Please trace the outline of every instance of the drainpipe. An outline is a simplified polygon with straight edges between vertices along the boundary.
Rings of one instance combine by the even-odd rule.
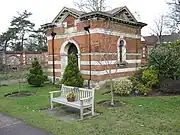
[[[84,30],[88,32],[89,36],[89,74],[88,87],[90,89],[91,75],[91,39],[90,32],[89,28],[90,30],[90,25],[85,27],[84,26]]]
[[[55,69],[54,56],[54,41],[56,34],[54,31],[54,29],[55,25],[52,25],[52,34],[51,32],[52,40],[52,53],[53,67],[53,86],[55,83]]]

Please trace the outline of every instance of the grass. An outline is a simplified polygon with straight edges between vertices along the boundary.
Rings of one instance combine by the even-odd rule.
[[[0,111],[7,113],[12,116],[22,119],[26,122],[40,128],[46,129],[56,135],[111,135],[156,135],[180,135],[180,96],[168,97],[114,97],[118,100],[124,101],[126,104],[119,108],[110,109],[100,106],[96,104],[96,110],[104,113],[99,116],[95,117],[91,119],[87,119],[79,122],[71,123],[67,123],[60,121],[53,117],[47,116],[39,110],[41,109],[49,107],[49,97],[48,92],[54,90],[58,90],[51,85],[46,85],[45,87],[37,88],[33,88],[25,84],[22,86],[22,90],[36,92],[36,94],[30,97],[20,98],[5,98],[4,94],[18,90],[18,86],[15,85],[3,87],[0,87]],[[96,91],[96,102],[107,99],[111,99],[109,95],[102,95],[103,90],[99,91]]]
[[[0,78],[5,79],[16,79],[21,77],[25,77],[29,72],[29,69],[21,69],[17,71],[10,71],[6,73],[0,73]],[[47,74],[47,68],[43,68],[44,75],[45,74]]]

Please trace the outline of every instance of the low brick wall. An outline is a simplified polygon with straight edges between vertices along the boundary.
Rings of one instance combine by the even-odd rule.
[[[13,66],[22,66],[27,67],[31,66],[32,62],[35,59],[33,58],[37,58],[40,63],[43,67],[47,67],[48,65],[48,53],[44,52],[46,53],[32,52],[0,52],[0,54],[1,60],[0,65]]]

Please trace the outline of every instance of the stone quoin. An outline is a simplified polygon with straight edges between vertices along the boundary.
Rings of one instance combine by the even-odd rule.
[[[124,6],[109,11],[103,12],[100,11],[87,13],[76,10],[76,9],[64,7],[58,14],[51,23],[42,25],[45,30],[48,40],[48,50],[49,78],[53,77],[52,39],[51,34],[53,30],[56,34],[54,41],[54,55],[55,71],[55,75],[57,79],[61,79],[66,66],[68,63],[68,55],[71,53],[75,53],[77,57],[78,61],[78,65],[84,79],[88,80],[90,76],[90,67],[91,69],[91,81],[103,81],[109,78],[109,75],[107,71],[107,66],[112,69],[112,78],[118,78],[123,77],[131,75],[140,67],[143,62],[145,58],[141,41],[141,29],[148,24],[136,21],[136,19],[126,6]],[[121,66],[117,69],[117,63],[127,63]],[[54,24],[53,28],[48,26],[50,25]],[[90,55],[91,57],[91,68],[90,65]],[[89,44],[91,49],[89,51]],[[85,29],[88,28],[88,30]]]

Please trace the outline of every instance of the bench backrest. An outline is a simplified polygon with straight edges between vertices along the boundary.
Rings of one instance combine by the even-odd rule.
[[[76,100],[79,100],[83,98],[94,97],[94,90],[92,89],[83,88],[79,88],[75,87],[62,85],[61,90],[61,97],[67,98],[66,97],[69,92],[73,92],[75,94],[76,98]]]

